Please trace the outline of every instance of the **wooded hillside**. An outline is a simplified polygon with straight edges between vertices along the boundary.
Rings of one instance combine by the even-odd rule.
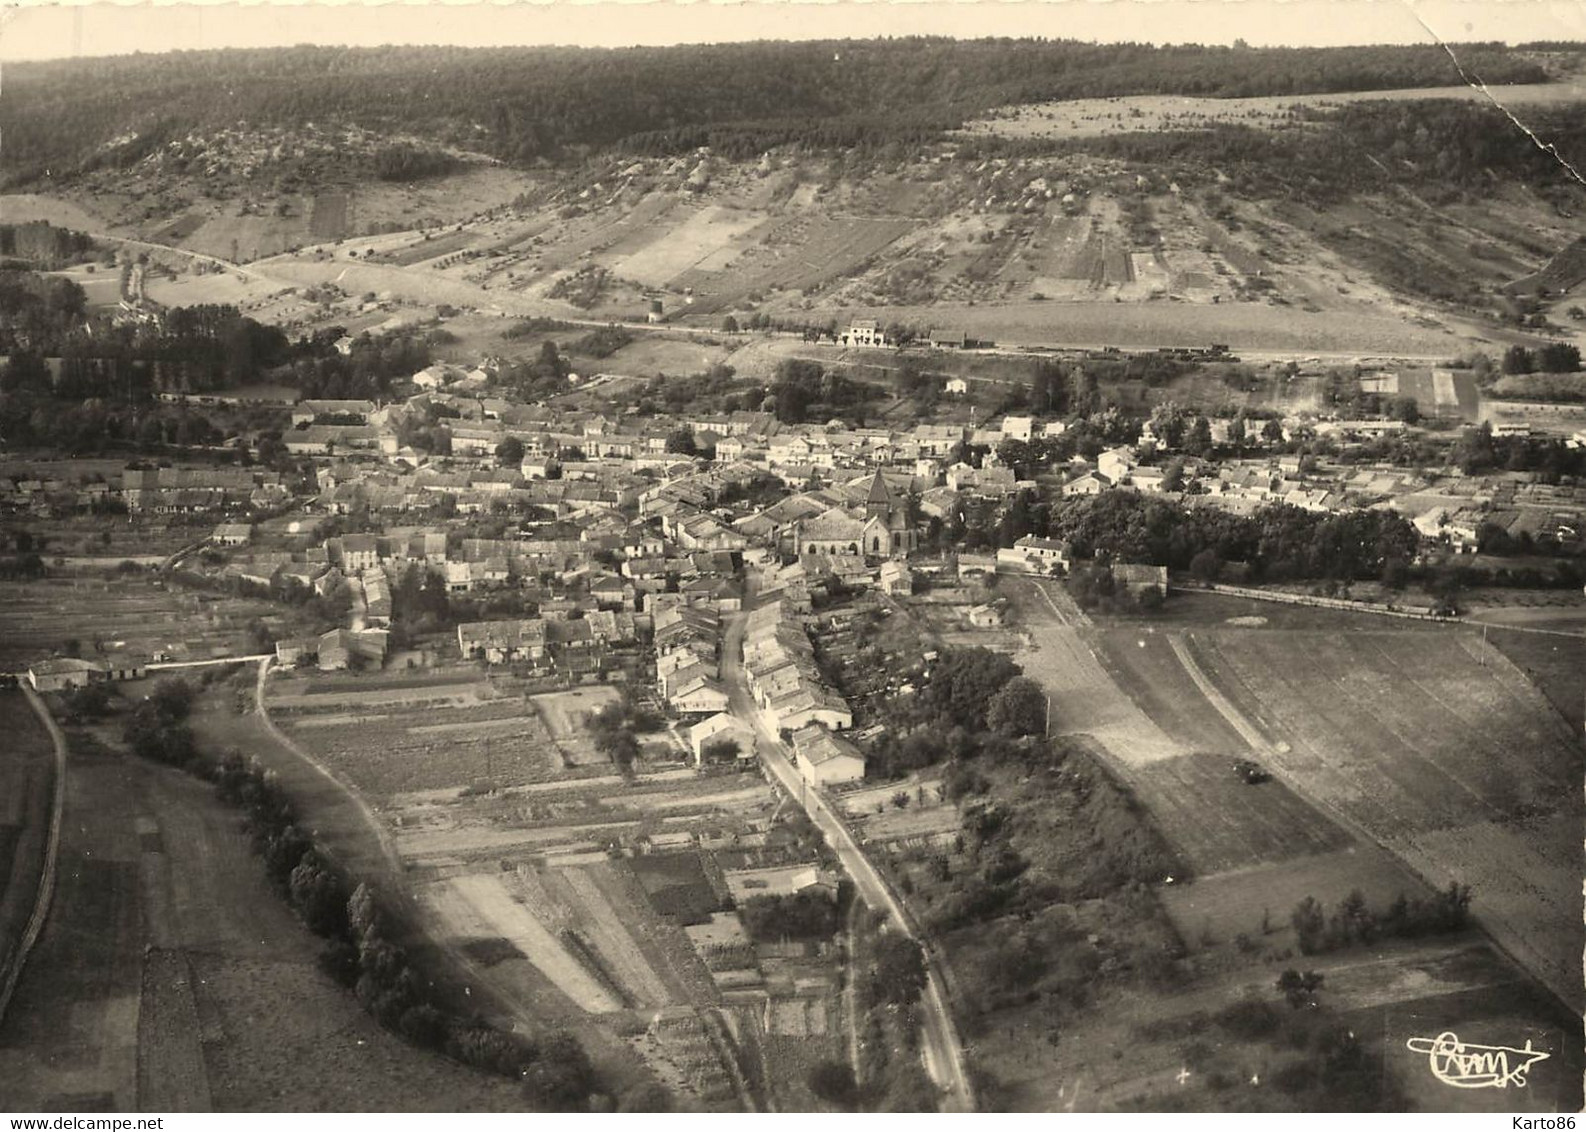
[[[739,157],[779,144],[872,146],[933,136],[995,106],[1055,99],[1165,93],[1227,97],[1451,85],[1464,81],[1441,46],[1298,49],[1083,44],[1069,41],[920,39],[742,44],[613,50],[557,48],[466,49],[433,47],[231,50],[10,64],[0,114],[7,150],[5,182],[15,185],[100,165],[124,166],[191,132],[245,123],[252,127],[330,121],[423,137],[516,163],[613,147],[645,152],[676,152],[707,143]],[[1493,43],[1458,47],[1466,71],[1490,83],[1547,82],[1547,73],[1533,58]]]

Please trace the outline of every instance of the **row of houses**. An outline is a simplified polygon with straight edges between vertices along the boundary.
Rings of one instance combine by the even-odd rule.
[[[744,637],[742,661],[749,688],[757,706],[776,730],[793,735],[815,725],[829,732],[851,729],[853,722],[852,712],[845,700],[825,682],[816,664],[813,647],[802,618],[780,600],[764,605],[748,614]],[[836,764],[822,775],[839,772]],[[858,774],[852,777],[863,777],[862,759]],[[806,735],[806,745],[813,742],[811,735]]]

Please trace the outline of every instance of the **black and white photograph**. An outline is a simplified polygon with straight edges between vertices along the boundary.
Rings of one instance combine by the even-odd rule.
[[[627,1114],[948,1114],[1365,1113],[1497,1114],[1484,1126],[1568,1130],[1583,1107],[1586,925],[1586,0],[613,0],[482,3],[10,3],[0,5],[0,1111],[9,1129],[199,1132],[224,1114],[318,1114],[373,1130],[380,1113],[555,1114],[556,1128]]]

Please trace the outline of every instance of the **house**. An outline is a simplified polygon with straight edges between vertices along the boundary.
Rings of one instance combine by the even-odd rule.
[[[809,725],[796,730],[792,737],[796,765],[802,778],[807,782],[818,787],[862,780],[865,773],[865,756],[855,745],[818,725]]]
[[[1085,473],[1066,483],[1062,486],[1061,491],[1064,496],[1098,495],[1107,490],[1113,485],[1095,471]]]
[[[121,652],[106,654],[102,663],[105,674],[111,681],[119,681],[141,679],[147,675],[149,658],[141,654]]]
[[[371,534],[355,534],[345,536],[341,541],[341,566],[344,572],[349,575],[374,569],[379,564],[379,555],[376,537]]]
[[[839,343],[844,346],[859,347],[874,347],[883,348],[893,345],[875,320],[854,320],[847,329],[839,335]]]
[[[901,561],[894,559],[883,564],[879,572],[878,585],[881,591],[890,596],[907,596],[913,592],[913,572]]]
[[[753,758],[755,753],[755,738],[753,732],[728,712],[718,712],[691,726],[688,730],[688,743],[695,756],[696,766],[703,762],[703,751],[706,746],[721,740],[730,740],[738,743],[738,756],[740,760]]]
[[[1013,547],[999,549],[997,553],[997,566],[999,571],[1006,569],[1015,572],[1030,569],[1049,574],[1054,565],[1067,570],[1070,563],[1070,552],[1067,544],[1061,541],[1029,535],[1017,539]]]
[[[246,545],[252,538],[252,526],[248,523],[238,523],[223,523],[219,525],[211,536],[211,542],[220,546],[229,546],[233,547]]]
[[[933,330],[929,333],[929,344],[934,349],[964,349],[967,343],[967,335],[962,331]]]
[[[961,377],[955,377],[949,379],[944,385],[944,392],[950,396],[962,396],[967,395],[968,389],[967,381]]]
[[[317,657],[318,639],[313,637],[305,638],[284,639],[276,642],[275,654],[278,664],[287,667],[294,667],[307,658]]]
[[[1032,436],[1034,425],[1034,417],[1026,416],[1008,416],[1002,421],[1001,434],[1005,439],[1016,439],[1027,442]]]
[[[324,634],[318,639],[317,656],[319,670],[330,671],[344,670],[350,667],[353,654],[351,631],[344,629],[335,629]]]
[[[680,714],[716,714],[726,711],[729,703],[727,693],[719,682],[707,675],[696,675],[680,685],[675,687],[668,699],[669,705]]]
[[[968,611],[967,620],[973,628],[996,628],[1005,624],[1007,607],[1005,601],[999,600],[975,606]]]
[[[59,691],[83,687],[96,680],[104,678],[106,669],[96,662],[76,658],[62,657],[41,661],[29,666],[26,672],[26,680],[36,691],[43,692]]]
[[[1103,452],[1097,458],[1097,471],[1111,483],[1120,483],[1129,476],[1136,463],[1133,451],[1127,447],[1117,447]]]
[[[518,660],[539,661],[545,658],[547,650],[547,637],[545,621],[538,619],[477,622],[459,624],[457,628],[458,643],[462,656],[469,659],[484,659],[492,665]]]

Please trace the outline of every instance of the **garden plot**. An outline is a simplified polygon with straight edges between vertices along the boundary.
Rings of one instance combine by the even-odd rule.
[[[235,598],[205,600],[206,595],[153,590],[143,581],[50,580],[32,583],[0,583],[0,671],[20,671],[31,662],[62,651],[68,641],[78,641],[84,656],[93,654],[95,642],[149,656],[166,652],[176,659],[202,659],[255,653],[247,628],[250,619],[279,611],[268,603]]]
[[[570,953],[563,943],[515,898],[499,875],[462,875],[423,888],[421,897],[454,933],[450,942],[460,946],[475,939],[497,937],[508,940],[527,957],[525,961],[533,965],[575,1004],[589,1014],[613,1013],[623,1008],[618,997]],[[516,962],[508,959],[501,966]]]
[[[554,737],[564,739],[579,735],[586,729],[588,719],[609,704],[620,702],[621,696],[617,689],[606,685],[595,686],[533,696],[529,698]]]
[[[485,784],[497,788],[554,780],[563,771],[553,743],[537,716],[524,714],[522,702],[515,699],[478,703],[476,690],[466,685],[463,690],[437,699],[433,688],[368,692],[393,710],[354,715],[344,711],[304,715],[276,712],[277,724],[363,793],[379,797]],[[330,706],[343,706],[349,693],[278,700],[272,697],[272,712],[285,705],[331,701]],[[422,696],[434,705],[413,711],[410,700]],[[440,707],[468,709],[454,712],[438,712]]]

